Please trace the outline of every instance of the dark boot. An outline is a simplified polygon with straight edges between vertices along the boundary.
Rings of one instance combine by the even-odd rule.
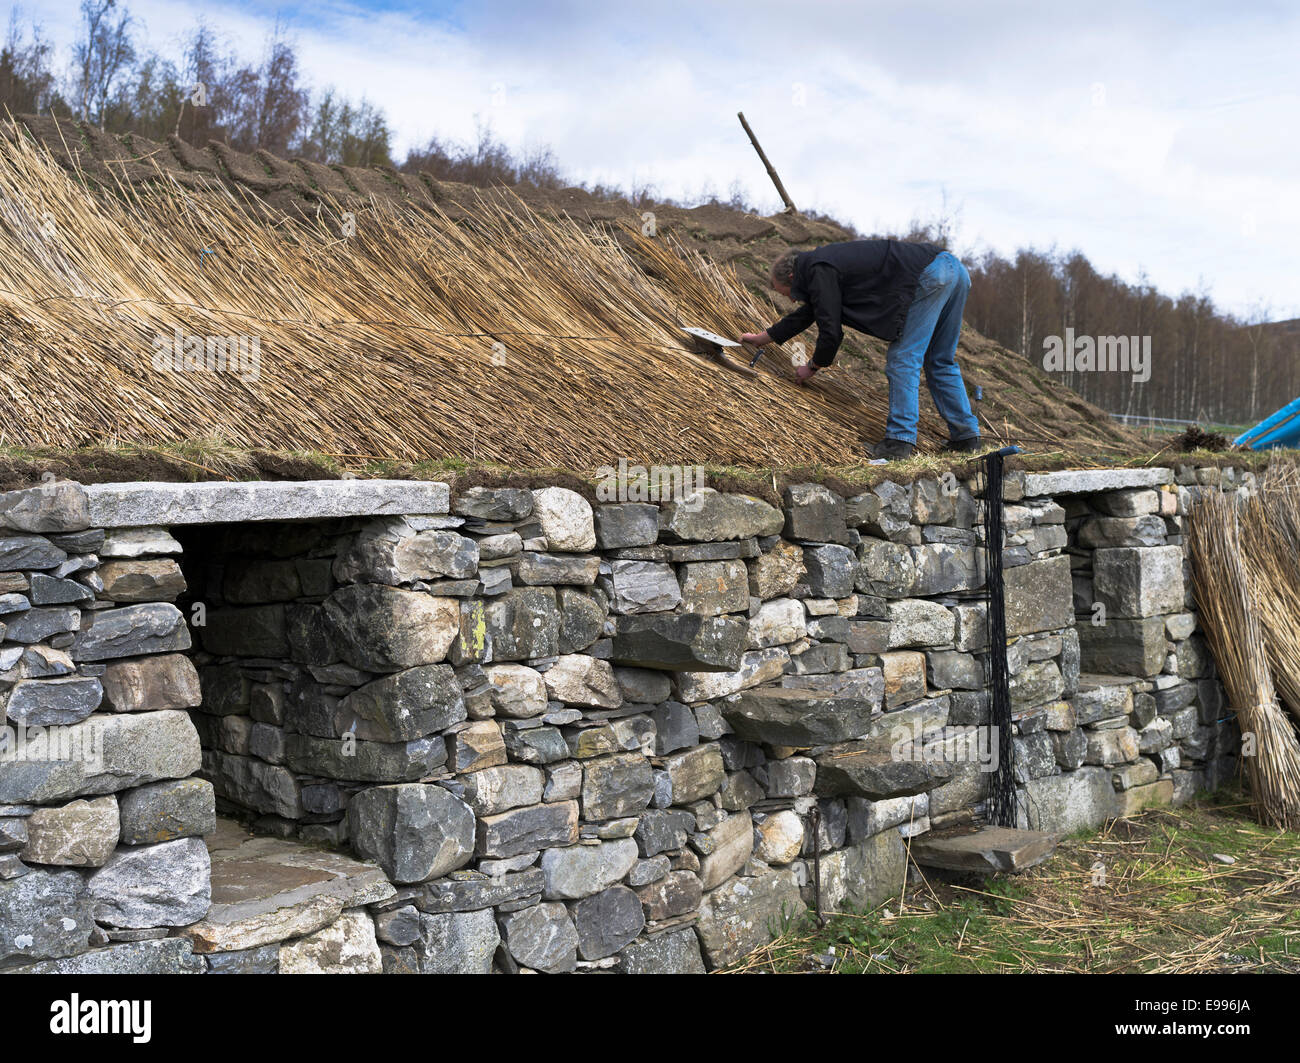
[[[884,438],[872,448],[871,455],[875,459],[900,460],[910,458],[917,452],[914,445],[905,441],[894,439]]]
[[[974,436],[961,439],[950,440],[945,443],[943,449],[947,452],[975,453],[983,449],[981,436]]]

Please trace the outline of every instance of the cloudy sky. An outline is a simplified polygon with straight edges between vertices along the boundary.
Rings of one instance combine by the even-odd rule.
[[[513,148],[549,144],[568,175],[579,181],[647,184],[676,197],[740,185],[767,211],[780,206],[734,115],[743,108],[798,205],[846,218],[865,231],[893,230],[946,213],[955,218],[958,250],[1081,249],[1100,270],[1134,281],[1142,274],[1169,294],[1206,287],[1221,307],[1242,316],[1300,317],[1300,76],[1300,6],[1292,2],[1170,3],[941,0],[933,3],[698,0],[636,4],[567,0],[407,3],[402,0],[340,0],[295,4],[256,0],[125,0],[155,49],[173,51],[199,14],[251,59],[278,18],[296,41],[309,83],[368,98],[388,112],[399,154],[433,134],[468,140],[480,118]],[[76,0],[42,0],[25,8],[61,48],[72,43],[78,17]]]

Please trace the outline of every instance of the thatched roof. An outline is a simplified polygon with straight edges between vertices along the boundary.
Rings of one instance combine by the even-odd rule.
[[[794,388],[788,358],[770,352],[753,381],[712,366],[690,351],[678,326],[690,323],[731,335],[771,322],[781,311],[741,283],[734,269],[698,252],[689,211],[659,211],[657,235],[642,236],[639,215],[628,205],[564,212],[563,195],[532,206],[509,193],[473,194],[409,175],[289,163],[274,157],[114,138],[71,122],[25,118],[10,126],[0,150],[0,390],[0,444],[74,446],[119,442],[151,444],[214,436],[240,446],[410,460],[450,456],[520,465],[589,468],[618,461],[781,465],[854,462],[883,429],[884,383],[849,367],[820,375],[812,388]],[[764,219],[722,211],[709,250],[792,237],[806,243],[837,238],[827,227],[799,219]],[[217,372],[160,369],[188,337],[241,337],[260,357]],[[930,417],[923,440],[942,440],[942,426]],[[1088,432],[1120,439],[1103,423]]]

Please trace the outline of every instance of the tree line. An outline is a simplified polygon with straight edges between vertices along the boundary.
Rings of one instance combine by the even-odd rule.
[[[434,136],[396,163],[393,157],[393,132],[382,109],[327,88],[312,89],[305,80],[293,42],[279,23],[269,33],[257,58],[242,57],[200,17],[170,55],[147,44],[144,26],[120,0],[81,0],[78,38],[62,64],[38,24],[23,25],[14,8],[0,55],[0,103],[12,113],[51,113],[76,117],[114,133],[132,132],[159,141],[172,134],[197,147],[216,139],[244,152],[261,148],[278,155],[353,166],[392,165],[478,186],[506,185],[558,189],[569,184],[549,147],[514,153],[480,122],[473,142],[461,143]],[[1149,375],[1074,367],[1051,374],[1108,412],[1236,424],[1253,423],[1300,393],[1300,330],[1295,323],[1269,324],[1262,306],[1244,320],[1218,311],[1206,290],[1174,297],[1157,291],[1143,275],[1134,283],[1099,273],[1082,253],[1025,249],[1008,258],[989,252],[966,261],[974,279],[965,319],[973,328],[1041,367],[1053,336],[1150,338]],[[637,206],[666,201],[651,187],[586,186],[597,197],[630,199]],[[736,182],[726,198],[707,187],[687,205],[706,203],[753,211]],[[942,218],[903,235],[950,245],[953,219]]]
[[[969,263],[973,279],[965,319],[971,326],[1039,366],[1070,329],[1078,338],[1128,337],[1144,344],[1148,336],[1150,355],[1144,382],[1136,372],[1079,369],[1050,373],[1090,401],[1111,413],[1234,425],[1253,424],[1300,394],[1300,332],[1290,323],[1270,323],[1267,308],[1260,304],[1244,317],[1219,312],[1206,289],[1172,296],[1159,291],[1141,274],[1135,283],[1098,272],[1081,252],[1045,252],[1020,249],[1012,259],[989,252]]]

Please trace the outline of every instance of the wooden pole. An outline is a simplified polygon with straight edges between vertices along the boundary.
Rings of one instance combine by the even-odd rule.
[[[750,141],[766,169],[769,176],[773,182],[788,212],[793,213],[798,213],[794,204],[783,185],[779,176],[765,154],[742,112],[738,112],[738,117]]]

